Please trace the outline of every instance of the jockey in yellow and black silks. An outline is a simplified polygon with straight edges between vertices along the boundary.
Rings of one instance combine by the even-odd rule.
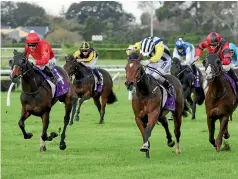
[[[102,75],[95,66],[98,59],[98,54],[94,49],[90,47],[89,43],[85,42],[82,42],[80,47],[73,55],[77,60],[77,62],[81,62],[82,63],[86,66],[91,68],[92,70],[96,75],[98,79],[98,84],[97,91],[100,92],[102,91],[103,79]]]

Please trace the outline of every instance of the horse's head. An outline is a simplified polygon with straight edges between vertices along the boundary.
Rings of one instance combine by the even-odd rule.
[[[17,78],[24,76],[28,71],[32,69],[32,64],[31,66],[28,60],[27,61],[25,54],[26,56],[26,52],[18,52],[18,51],[14,49],[13,54],[14,54],[13,59],[9,61],[9,65],[11,66],[11,70],[12,70],[10,74],[10,78],[13,80],[11,81],[15,83],[17,82]]]
[[[214,80],[215,77],[220,75],[222,72],[222,64],[220,59],[218,55],[219,54],[213,53],[212,54],[208,54],[206,57],[205,71],[206,75],[206,79],[211,81]]]
[[[140,65],[140,61],[142,58],[141,54],[138,59],[133,59],[131,58],[129,59],[127,64],[125,68],[126,72],[126,80],[125,84],[128,90],[132,90],[133,86],[135,86],[137,82],[139,82],[143,74],[144,73],[141,73],[143,68],[141,64]]]
[[[181,61],[177,58],[175,57],[173,57],[171,67],[171,74],[174,75],[178,74],[182,69]]]
[[[72,55],[69,55],[65,57],[66,63],[65,62],[63,69],[64,67],[64,69],[68,74],[70,77],[75,74],[78,70],[78,63],[74,58]]]

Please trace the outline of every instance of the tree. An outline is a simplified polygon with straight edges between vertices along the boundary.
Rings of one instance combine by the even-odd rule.
[[[69,19],[77,19],[79,23],[84,23],[85,20],[90,16],[90,17],[94,17],[99,20],[102,21],[109,19],[114,19],[115,21],[119,20],[121,15],[126,14],[128,19],[126,20],[131,21],[135,20],[134,19],[133,15],[124,12],[121,4],[115,1],[82,1],[80,2],[71,4],[69,8],[66,13],[66,18]]]
[[[12,2],[8,2],[5,1],[1,2],[2,9],[1,7],[2,18],[1,21],[3,25],[9,25],[13,27],[29,25],[41,24],[46,25],[48,24],[45,10],[42,8],[36,5],[24,2],[18,2],[16,3]],[[38,22],[33,21],[35,20],[36,18]],[[31,18],[31,20],[28,19]]]
[[[80,42],[83,40],[82,35],[81,37],[78,33],[74,32],[71,32],[61,28],[62,29],[58,29],[51,33],[47,35],[46,40],[50,42],[52,44],[72,44]]]

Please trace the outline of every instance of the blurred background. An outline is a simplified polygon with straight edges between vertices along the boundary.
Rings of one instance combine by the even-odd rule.
[[[176,41],[180,36],[186,41],[193,43],[195,46],[206,37],[209,32],[214,31],[219,32],[227,41],[238,44],[238,2],[236,1],[175,1],[73,1],[71,0],[66,2],[46,1],[35,1],[31,2],[19,1],[14,2],[10,1],[1,1],[1,69],[9,69],[8,62],[12,55],[13,48],[18,48],[19,50],[23,48],[26,35],[33,29],[38,33],[41,38],[50,42],[55,51],[58,65],[64,65],[64,55],[71,54],[79,48],[79,44],[83,41],[88,41],[99,53],[98,65],[104,68],[111,69],[112,75],[119,72],[123,72],[127,59],[125,50],[129,45],[141,40],[147,36],[153,35],[158,36],[162,39],[172,51]],[[6,75],[5,71],[1,71],[1,76]]]

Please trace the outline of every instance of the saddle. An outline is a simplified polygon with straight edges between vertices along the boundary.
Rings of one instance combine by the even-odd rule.
[[[56,67],[55,66],[52,70],[53,75],[54,74],[57,81],[56,84],[52,83],[51,78],[44,73],[43,71],[38,68],[39,67],[34,66],[33,68],[41,74],[46,81],[47,81],[51,88],[52,94],[52,98],[61,96],[68,92],[69,91],[69,87],[66,81],[62,76],[59,71],[58,71]]]

